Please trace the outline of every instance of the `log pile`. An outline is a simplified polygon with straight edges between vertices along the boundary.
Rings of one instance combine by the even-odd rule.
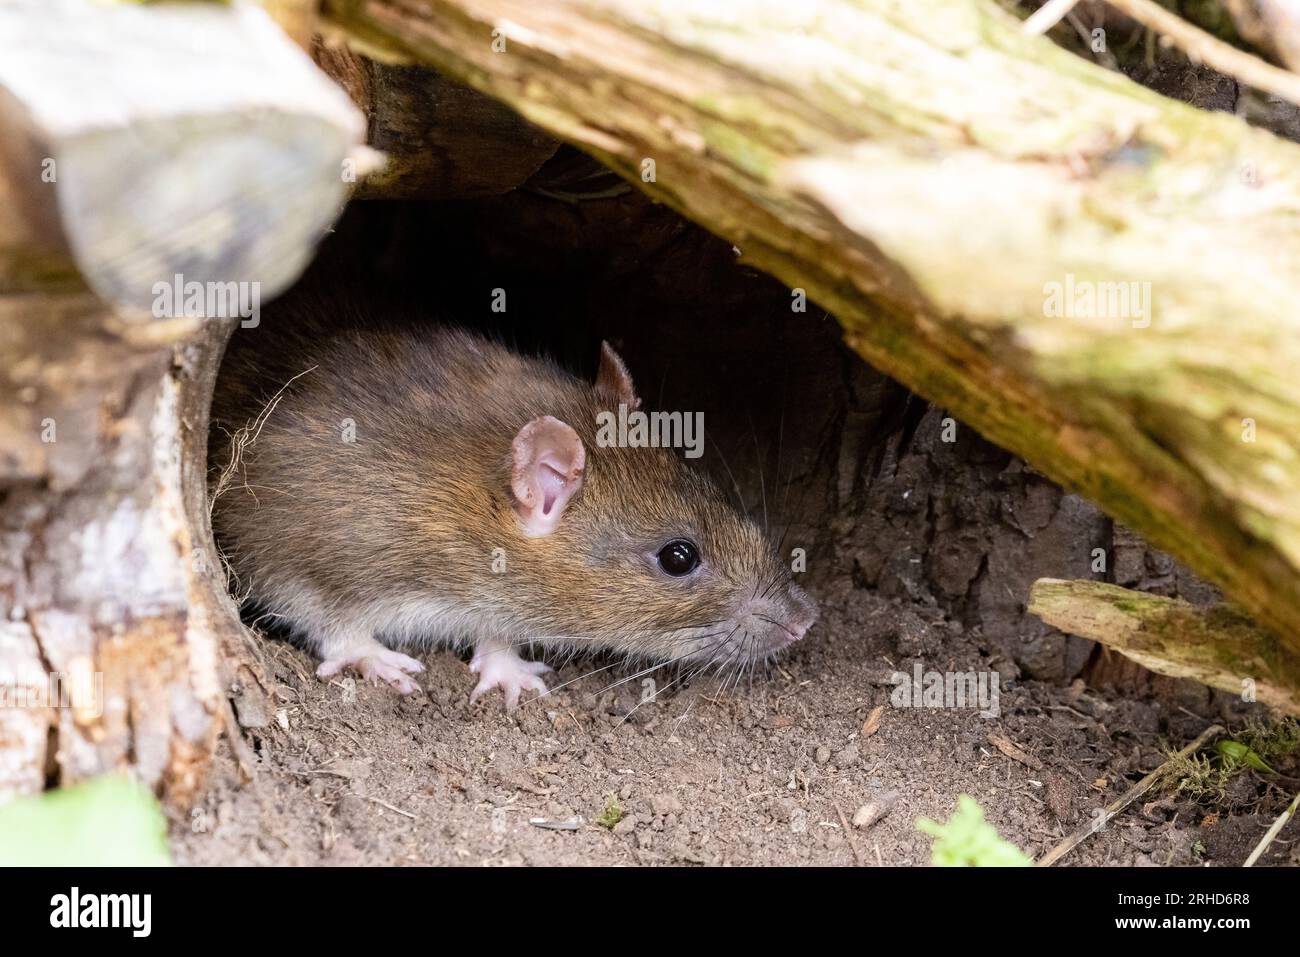
[[[1233,117],[1177,104],[1026,32],[995,0],[823,0],[815,5],[756,0],[719,5],[667,0],[290,0],[255,5],[95,5],[84,0],[18,0],[0,7],[0,644],[0,680],[29,689],[57,675],[102,677],[101,706],[0,709],[0,798],[128,765],[180,807],[194,795],[230,706],[259,715],[259,675],[212,547],[205,494],[207,407],[227,335],[297,277],[349,194],[396,200],[501,195],[532,178],[566,142],[592,155],[637,187],[735,244],[744,258],[834,312],[860,356],[1179,558],[1220,587],[1240,609],[1205,615],[1171,603],[1142,604],[1090,584],[1040,586],[1033,605],[1053,625],[1090,637],[1124,635],[1128,654],[1223,687],[1251,677],[1266,702],[1294,711],[1300,671],[1300,327],[1293,305],[1300,297],[1300,147]],[[1227,636],[1238,657],[1217,671],[1201,653]],[[226,290],[221,308],[188,297],[189,283]],[[1268,3],[1234,8],[1248,34]],[[1267,46],[1286,64],[1292,48],[1276,37]]]

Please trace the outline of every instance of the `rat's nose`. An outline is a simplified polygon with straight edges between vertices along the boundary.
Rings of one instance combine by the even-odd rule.
[[[741,617],[753,633],[763,638],[762,646],[765,652],[779,650],[803,638],[818,616],[818,609],[812,598],[799,586],[791,582],[771,596],[751,602],[744,610]]]
[[[792,642],[802,638],[817,620],[819,611],[815,601],[799,586],[791,582],[787,587],[785,596],[787,608],[787,614],[784,624],[792,636]]]

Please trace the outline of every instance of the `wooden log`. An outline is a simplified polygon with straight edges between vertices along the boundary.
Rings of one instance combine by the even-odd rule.
[[[1300,291],[1299,148],[1227,115],[1207,113],[1170,101],[1023,32],[1020,23],[991,0],[959,4],[930,0],[829,0],[814,7],[756,0],[719,6],[678,0],[326,0],[330,28],[432,65],[510,104],[533,123],[587,150],[642,188],[737,244],[746,258],[835,311],[859,354],[1072,490],[1079,491],[1220,586],[1290,646],[1300,648],[1300,322],[1292,306]]]
[[[1225,604],[1203,609],[1181,600],[1137,592],[1103,582],[1039,579],[1032,588],[1027,610],[1059,630],[1104,644],[1153,671],[1174,677],[1186,677],[1269,705],[1290,714],[1300,714],[1300,654],[1253,623],[1240,612]]]
[[[219,692],[215,628],[190,607],[194,591],[213,585],[201,576],[182,496],[180,386],[170,373],[173,346],[193,334],[197,320],[124,319],[85,293],[0,295],[0,351],[6,359],[0,381],[0,439],[7,451],[3,473],[3,525],[0,531],[0,611],[10,646],[0,656],[0,683],[15,701],[1,712],[0,796],[40,789],[48,779],[65,784],[119,767],[128,767],[182,806],[194,795],[215,739]]]
[[[239,4],[104,5],[83,0],[13,0],[0,6],[0,161],[8,169],[9,191],[19,188],[17,211],[41,235],[60,233],[87,284],[105,302],[151,312],[156,306],[155,284],[180,276],[201,284],[234,280],[255,285],[267,300],[299,276],[318,240],[339,212],[351,186],[373,165],[372,153],[360,151],[365,123],[344,93],[326,78],[259,7]]]
[[[0,799],[126,767],[181,809],[197,796],[231,699],[251,698],[262,680],[212,546],[206,498],[207,411],[225,340],[240,321],[255,323],[256,315],[159,305],[156,283],[246,284],[268,299],[295,278],[350,188],[344,173],[362,135],[363,121],[342,93],[256,7],[127,7],[63,0],[43,4],[16,0],[0,6],[0,316],[0,693]]]
[[[316,47],[316,61],[327,74],[340,83],[367,118],[367,144],[385,155],[385,166],[358,184],[354,198],[421,200],[464,199],[503,194],[523,184],[561,147],[558,141],[527,122],[507,106],[423,66],[384,63],[347,48],[321,43]]]
[[[1256,46],[1271,53],[1275,58],[1292,70],[1300,69],[1300,4],[1293,0],[1222,0],[1224,5],[1241,36]]]

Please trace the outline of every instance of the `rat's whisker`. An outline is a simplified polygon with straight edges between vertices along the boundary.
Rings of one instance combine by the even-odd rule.
[[[760,489],[763,513],[763,526],[764,536],[768,535],[769,527],[768,509],[766,495],[764,457],[759,446],[752,412],[748,412],[748,416],[751,434],[754,442],[756,462],[760,479]]]
[[[551,688],[550,692],[552,693],[586,678],[621,666],[627,665],[631,659],[630,656],[624,660],[612,662],[611,664],[586,672],[576,677],[563,682]],[[644,674],[691,655],[699,653],[700,649],[692,649],[680,657],[648,669]],[[630,676],[615,683],[607,688],[595,693],[595,697],[625,681],[641,676],[639,674]],[[697,636],[701,638],[714,637],[721,634],[720,630],[709,635]]]
[[[780,556],[787,537],[792,527],[792,523],[788,520],[788,507],[790,491],[793,485],[793,474],[796,465],[792,462],[784,484],[784,490],[779,514],[784,522],[782,534],[775,548],[776,554]],[[780,481],[780,465],[783,436],[785,412],[784,393],[784,382],[783,380],[782,407],[778,432],[777,479]]]
[[[782,582],[783,576],[779,574],[773,576],[769,583],[762,593],[761,598],[766,598],[773,589]]]
[[[740,487],[732,471],[720,445],[708,438],[708,433],[707,428],[705,428],[705,436],[711,447],[717,449],[719,457],[730,480],[742,513],[748,513]]]
[[[724,658],[720,659],[716,659],[717,665],[715,672],[719,677],[719,694],[725,693],[725,686],[722,684],[723,676],[733,659],[738,657],[743,647],[743,641],[735,644],[733,652]]]
[[[662,688],[657,688],[653,694],[646,696],[621,719],[616,727],[620,726],[628,720],[641,707],[645,704],[650,702],[657,701],[659,695],[668,690],[683,680],[684,674],[679,671],[678,676]]]
[[[697,649],[693,649],[662,663],[654,665],[618,680],[591,695],[593,697],[598,697],[606,692],[623,684],[644,676],[680,661],[697,653]],[[717,643],[714,647],[725,644],[729,637]]]
[[[729,672],[724,690],[728,687],[733,688],[737,687],[741,670],[739,666],[744,659],[743,652],[747,645],[749,638],[749,633],[746,631],[738,645],[736,659],[734,663],[730,661],[728,663]]]
[[[506,641],[505,646],[487,651],[487,655],[513,652],[516,648],[529,647],[540,642],[549,641],[572,641],[576,642],[585,641],[597,641],[597,638],[590,636],[566,635],[538,635]]]
[[[608,665],[584,673],[550,688],[548,693],[553,693],[559,690],[593,675],[618,667],[626,662],[616,661]]]
[[[717,694],[719,697],[724,696],[728,693],[730,683],[734,672],[733,663],[733,659],[737,659],[739,655],[739,643],[736,654],[728,657],[723,663],[718,672],[719,688]]]

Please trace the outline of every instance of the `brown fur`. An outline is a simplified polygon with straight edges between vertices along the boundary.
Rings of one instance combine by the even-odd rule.
[[[742,604],[768,590],[764,615],[807,624],[816,613],[760,531],[673,450],[597,446],[597,413],[617,402],[556,366],[462,331],[432,326],[405,328],[357,316],[332,331],[282,312],[258,329],[238,331],[214,398],[213,470],[231,469],[232,436],[275,403],[234,463],[229,483],[214,502],[214,529],[241,591],[312,639],[330,618],[359,619],[389,646],[426,640],[471,641],[487,636],[577,650],[609,649],[633,655],[748,665],[786,643],[786,635],[751,618],[733,620]],[[576,429],[586,449],[585,482],[552,535],[533,539],[521,535],[511,493],[511,440],[525,423],[541,415],[553,415]],[[672,538],[692,538],[700,547],[704,570],[690,579],[672,579],[654,565],[655,552]],[[428,633],[420,608],[442,608],[445,625]],[[355,443],[343,442],[344,420],[355,421]],[[493,572],[493,554],[504,554],[506,571]]]

